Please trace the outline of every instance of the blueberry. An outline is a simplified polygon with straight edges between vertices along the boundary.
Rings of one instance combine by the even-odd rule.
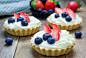
[[[55,14],[55,18],[61,17],[59,15],[59,14]]]
[[[40,8],[36,10],[39,12],[42,12],[42,9]]]
[[[8,21],[9,24],[15,22],[15,19],[13,18],[9,18]]]
[[[50,44],[54,44],[55,42],[55,38],[51,37],[47,39],[47,42]]]
[[[7,45],[11,45],[13,43],[13,39],[8,37],[9,38],[6,38],[5,42]]]
[[[51,34],[47,33],[43,34],[43,40],[46,40],[50,37],[52,37]]]
[[[49,13],[45,10],[43,10],[42,13],[46,14]]]
[[[62,15],[63,19],[64,18],[69,15],[65,12],[63,12]]]
[[[50,14],[54,13],[54,10],[50,9],[48,11],[49,15]]]
[[[21,21],[25,19],[22,17],[18,17],[17,19],[17,23],[19,21]]]
[[[69,22],[73,19],[69,16],[66,16],[65,19],[68,23]]]
[[[76,38],[80,38],[82,35],[83,34],[79,31],[76,31],[75,34]]]
[[[43,40],[41,37],[36,37],[35,40],[35,44],[39,45],[40,44],[44,41]]]
[[[22,20],[21,23],[22,26],[27,26],[28,25],[28,21],[26,20]]]

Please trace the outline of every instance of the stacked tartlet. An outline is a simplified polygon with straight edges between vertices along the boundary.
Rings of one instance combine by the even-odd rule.
[[[77,15],[70,9],[66,8],[67,9],[55,8],[55,13],[51,14],[47,19],[48,22],[51,27],[52,27],[52,25],[53,23],[57,25],[62,29],[68,30],[72,30],[78,28],[82,22],[82,18]]]
[[[30,35],[36,33],[42,24],[39,20],[32,16],[29,16],[25,13],[24,12],[20,12],[21,16],[20,16],[16,13],[14,11],[14,17],[8,19],[4,22],[3,26],[5,30],[9,33],[13,35],[20,36],[25,36]]]
[[[31,44],[36,51],[40,54],[48,56],[57,56],[61,55],[66,54],[71,51],[71,50],[74,46],[75,44],[75,40],[72,35],[70,35],[68,31],[64,30],[60,30],[60,28],[55,24],[53,24],[53,29],[51,30],[49,26],[45,24],[44,26],[44,30],[40,31],[35,34],[34,35],[31,39],[31,41],[30,39]]]

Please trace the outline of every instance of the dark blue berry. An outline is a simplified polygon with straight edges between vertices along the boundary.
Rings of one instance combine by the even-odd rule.
[[[11,45],[13,43],[13,39],[8,37],[9,38],[6,38],[5,42],[7,45]]]
[[[65,12],[63,12],[62,15],[63,19],[64,18],[69,15]]]
[[[43,40],[46,40],[50,37],[52,37],[51,34],[47,33],[43,34]]]
[[[39,12],[42,12],[42,9],[40,8],[36,10]]]
[[[47,39],[47,42],[50,44],[54,44],[55,42],[55,38],[51,37]]]
[[[43,14],[47,14],[48,12],[45,10],[42,11]]]
[[[17,23],[19,21],[21,21],[25,19],[22,17],[18,17],[17,19]]]
[[[8,21],[9,25],[10,23],[14,23],[15,21],[15,19],[13,18],[9,18]]]
[[[82,35],[83,34],[79,31],[76,31],[75,34],[76,38],[80,38]]]
[[[54,13],[54,10],[50,9],[48,11],[49,15],[50,14]]]
[[[22,26],[27,26],[28,25],[28,21],[26,20],[22,20],[21,23]]]
[[[65,19],[68,23],[69,22],[73,19],[69,16],[66,16]]]
[[[35,40],[35,44],[39,45],[40,44],[44,41],[43,40],[41,37],[36,37]]]
[[[55,18],[61,17],[59,15],[59,14],[55,14]]]

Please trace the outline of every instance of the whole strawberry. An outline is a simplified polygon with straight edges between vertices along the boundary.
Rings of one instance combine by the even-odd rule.
[[[47,10],[52,9],[53,9],[58,5],[59,1],[51,0],[47,0],[45,4],[45,10],[49,11]]]
[[[41,8],[43,11],[44,7],[43,3],[39,0],[38,1],[34,0],[36,1],[32,1],[31,4],[35,9],[37,9]]]
[[[68,3],[67,8],[69,8],[73,10],[74,11],[78,10],[77,9],[81,7],[80,2],[72,1]]]

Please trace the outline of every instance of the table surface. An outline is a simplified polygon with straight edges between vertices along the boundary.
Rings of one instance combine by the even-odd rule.
[[[14,36],[8,33],[4,30],[3,25],[4,21],[9,18],[13,16],[0,16],[0,58],[86,58],[86,34],[85,36],[86,32],[86,26],[85,28],[86,22],[86,3],[85,5],[86,1],[84,0],[80,0],[80,1],[82,5],[82,7],[75,12],[77,14],[82,17],[83,21],[79,28],[75,29],[75,30],[69,31],[70,33],[71,34],[75,37],[75,31],[79,30],[80,31],[82,32],[82,37],[80,38],[75,38],[75,40],[76,40],[76,44],[72,50],[72,51],[65,55],[60,56],[56,57],[49,57],[38,54],[32,47],[30,43],[30,40],[33,35],[29,36],[22,37]],[[8,37],[14,38],[12,39],[14,40],[12,45],[6,45],[5,43],[5,39]],[[64,1],[60,0],[60,2],[63,8],[66,8],[67,4],[69,1],[70,0],[62,0]],[[41,20],[42,24],[42,25],[39,30],[39,31],[42,30],[43,30],[43,28],[44,24],[48,24],[46,20],[47,19],[43,19],[39,18]],[[29,15],[33,15],[31,13],[27,13]]]

